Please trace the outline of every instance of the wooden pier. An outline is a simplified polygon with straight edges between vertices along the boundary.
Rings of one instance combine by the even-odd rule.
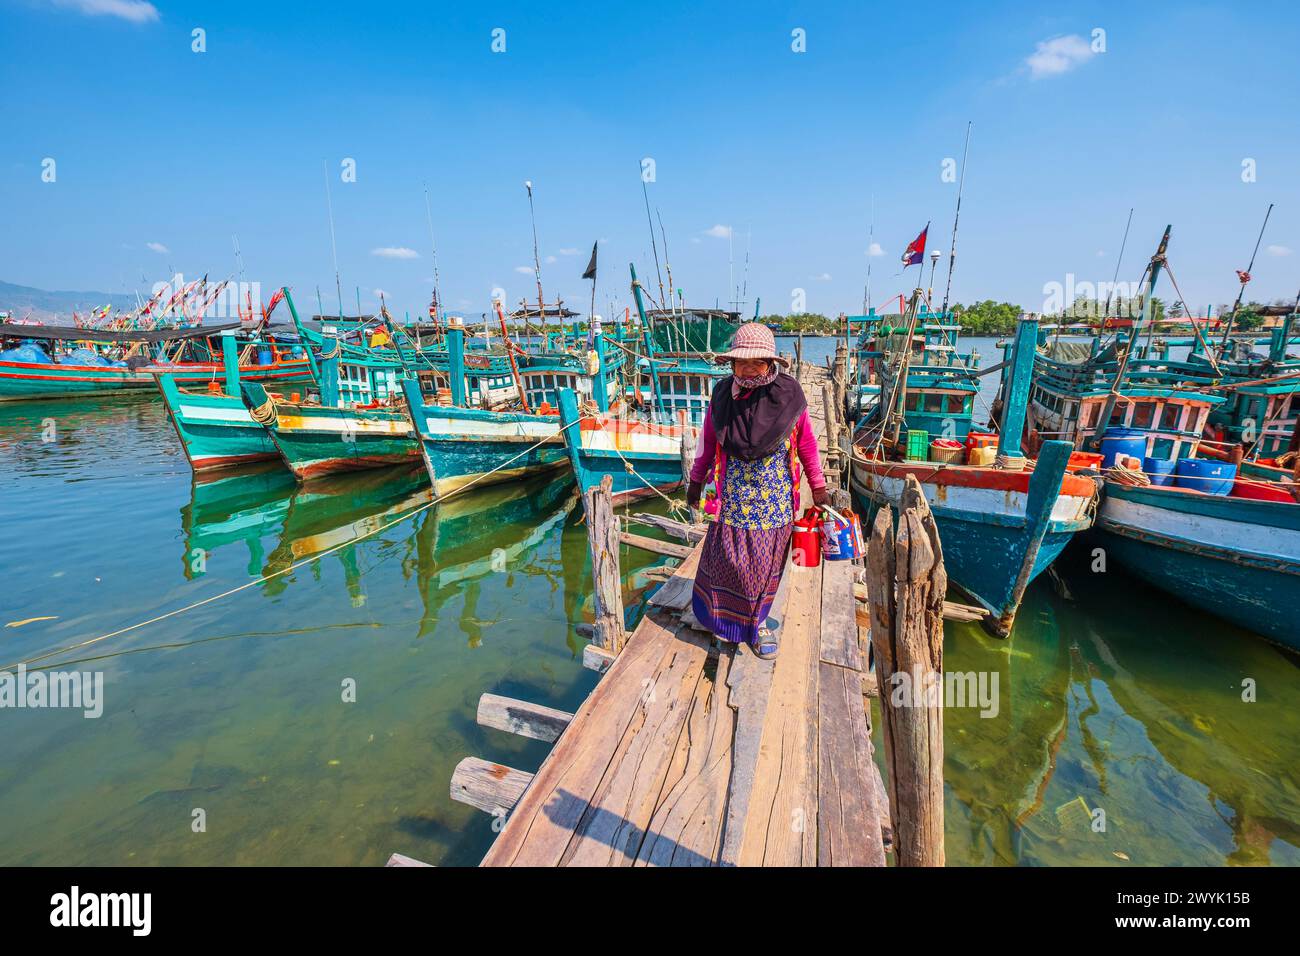
[[[901,778],[887,790],[872,754],[868,622],[876,619],[892,668],[912,667],[918,635],[931,628],[923,666],[942,670],[942,557],[937,552],[938,592],[922,567],[919,592],[908,598],[891,585],[872,585],[863,562],[824,561],[814,568],[788,566],[772,612],[781,630],[781,652],[775,661],[762,661],[748,648],[718,642],[697,627],[690,609],[692,583],[701,552],[702,528],[647,516],[646,520],[684,540],[680,546],[634,535],[614,519],[607,488],[593,488],[586,500],[596,593],[596,620],[583,662],[604,674],[575,714],[485,693],[479,705],[478,723],[555,744],[535,774],[470,757],[456,767],[450,796],[505,819],[482,866],[749,866],[883,866],[894,841],[890,803],[925,801],[933,805],[901,808],[909,842],[929,842],[899,849],[898,862],[942,864],[942,714],[935,708],[900,708],[886,718],[887,752],[902,754]],[[633,633],[624,633],[617,557],[621,545],[646,546],[681,560],[649,602],[649,609]],[[801,363],[800,374],[834,488],[847,463],[838,414],[843,378]],[[896,572],[892,540],[878,540],[880,573]],[[917,758],[916,744],[935,745],[939,754]],[[905,646],[901,661],[894,632],[896,616]],[[876,591],[878,599],[859,610],[860,595]],[[899,545],[917,533],[900,523]],[[936,607],[937,613],[914,615],[911,606]],[[899,580],[916,564],[904,557]],[[812,502],[805,480],[800,500]]]

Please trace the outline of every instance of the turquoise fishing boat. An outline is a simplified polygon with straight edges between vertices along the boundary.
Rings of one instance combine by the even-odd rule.
[[[882,506],[898,512],[909,476],[919,483],[939,529],[949,580],[990,612],[983,624],[997,636],[1009,635],[1027,585],[1050,566],[1075,534],[1091,526],[1098,498],[1097,482],[1092,478],[1070,473],[1072,443],[1047,441],[1032,461],[1025,458],[1021,442],[1038,330],[1037,318],[1027,315],[1020,320],[1006,393],[1005,425],[997,435],[973,429],[973,400],[978,391],[977,359],[958,350],[958,326],[950,315],[938,315],[923,308],[921,289],[911,299],[902,336],[884,337],[859,357],[872,362],[880,375],[882,401],[866,412],[855,433],[850,486],[869,521]]]
[[[471,485],[496,484],[562,468],[568,464],[559,418],[550,403],[575,388],[594,406],[608,411],[612,395],[618,394],[618,369],[622,358],[609,362],[603,337],[596,337],[590,356],[548,351],[540,354],[517,353],[514,373],[520,379],[525,400],[519,408],[504,410],[465,407],[469,387],[463,380],[463,338],[460,329],[448,331],[450,393],[448,405],[432,399],[416,377],[407,377],[402,384],[425,464],[437,494],[442,496]]]
[[[319,378],[319,397],[300,399],[269,391],[259,383],[243,383],[241,393],[253,419],[263,426],[285,464],[301,481],[335,473],[418,462],[420,452],[405,405],[401,385],[402,367],[386,360],[367,355],[344,354],[339,346],[328,348],[316,361]]]
[[[1249,369],[1197,349],[1186,361],[1172,361],[1142,340],[1151,320],[1152,291],[1164,265],[1170,234],[1167,228],[1149,268],[1141,321],[1103,347],[1098,338],[1079,349],[1072,362],[1054,342],[1045,342],[1039,352],[1029,420],[1035,434],[1063,434],[1094,451],[1107,478],[1094,532],[1108,554],[1132,574],[1196,606],[1290,648],[1300,651],[1300,628],[1295,625],[1295,609],[1300,601],[1300,505],[1292,475],[1244,456],[1251,444],[1239,429],[1224,446],[1206,442],[1207,428],[1217,415],[1230,422],[1248,412],[1259,414],[1259,394],[1239,376],[1278,369]],[[1290,330],[1283,329],[1274,347],[1282,350]]]
[[[632,287],[641,320],[643,355],[636,361],[633,380],[627,392],[629,412],[615,413],[599,409],[583,414],[576,394],[566,389],[560,396],[560,415],[564,440],[579,488],[584,493],[609,475],[616,503],[677,491],[684,483],[681,451],[684,438],[694,440],[711,400],[713,388],[731,370],[712,361],[713,355],[727,351],[735,334],[734,313],[697,313],[687,310],[657,313],[654,322],[647,316],[634,266],[630,266]],[[648,389],[641,384],[642,375],[648,380]]]
[[[1275,500],[1250,499],[1231,494],[1214,494],[1200,488],[1155,485],[1135,486],[1111,479],[1106,482],[1105,494],[1094,532],[1108,556],[1114,557],[1128,572],[1192,605],[1255,632],[1291,650],[1300,653],[1300,625],[1295,614],[1300,601],[1300,503],[1281,499],[1290,489],[1277,483],[1255,482],[1257,494],[1270,488],[1279,494]]]
[[[223,332],[243,331],[240,323],[142,331],[117,331],[0,323],[0,401],[76,398],[95,395],[146,394],[155,387],[154,373],[170,373],[180,386],[204,386],[223,374],[216,341]],[[280,342],[270,331],[251,330],[240,338],[244,378],[283,385],[308,380],[308,365],[300,347]]]

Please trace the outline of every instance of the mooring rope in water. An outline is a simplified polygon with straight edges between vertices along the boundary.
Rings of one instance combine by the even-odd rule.
[[[0,668],[6,670],[39,662],[58,655],[81,649],[200,607],[276,578],[387,530],[472,487],[477,483],[508,466],[537,448],[551,441],[554,436],[547,436],[510,459],[442,496],[434,496],[431,501],[404,515],[350,540],[312,555],[276,571],[222,592],[154,617],[88,640],[62,647]],[[582,416],[559,429],[559,435],[588,417]]]

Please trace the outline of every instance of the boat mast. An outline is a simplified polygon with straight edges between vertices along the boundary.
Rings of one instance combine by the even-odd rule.
[[[427,185],[427,181],[424,185],[424,198],[426,209],[426,217],[430,238],[432,254],[433,277],[434,281],[432,309],[434,313],[433,318],[436,332],[439,322],[441,308],[439,272],[438,261]]]
[[[1092,440],[1095,447],[1099,447],[1116,404],[1134,345],[1144,325],[1153,319],[1153,292],[1157,278],[1164,264],[1172,226],[1167,225],[1156,253],[1152,256],[1147,272],[1146,286],[1143,293],[1141,318],[1138,327],[1134,328],[1118,358],[1115,377],[1097,422]]]
[[[968,121],[959,182],[959,188],[955,212],[945,292],[941,313],[946,314],[948,309],[952,275],[955,262],[955,252],[961,204],[964,187],[964,180],[972,123]],[[945,330],[944,337],[945,344],[952,344],[947,342],[947,334]]]
[[[1251,278],[1251,272],[1272,209],[1274,204],[1270,203],[1258,236],[1247,270],[1238,273],[1240,280],[1240,287],[1233,309],[1228,318],[1221,341],[1219,345],[1218,354],[1221,359],[1225,353],[1230,334],[1243,298],[1245,289]]]
[[[327,161],[323,160],[323,166],[331,240],[331,244],[334,268],[336,279],[336,287],[339,310],[339,320],[342,321],[343,315],[341,292],[341,281],[338,263],[334,220],[332,212],[332,202],[329,181],[329,171]]]
[[[541,319],[543,339],[546,335],[546,324],[545,309],[540,270],[540,260],[535,217],[533,194],[531,181],[525,181],[529,204],[533,238],[534,259],[539,308],[539,318]],[[561,346],[563,346],[563,324],[561,315]],[[527,304],[525,300],[525,320],[527,324]]]

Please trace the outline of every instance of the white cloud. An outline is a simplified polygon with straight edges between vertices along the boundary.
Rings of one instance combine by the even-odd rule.
[[[55,0],[57,5],[73,9],[87,16],[110,16],[136,23],[152,22],[159,20],[159,12],[153,4],[142,0]]]
[[[371,250],[371,256],[394,259],[403,259],[405,260],[419,258],[419,254],[414,250],[407,247],[379,247]]]
[[[875,257],[885,255],[884,251],[881,245],[876,242],[872,242],[869,247],[866,253],[869,256]]]
[[[377,300],[381,298],[385,299],[392,296],[385,290],[378,288],[372,290],[373,295]]]
[[[692,237],[690,241],[693,244],[699,244],[702,240],[698,237]]]
[[[1030,71],[1031,78],[1038,79],[1063,74],[1090,60],[1095,54],[1090,44],[1082,37],[1076,34],[1070,34],[1039,42],[1034,53],[1025,59],[1025,63]]]
[[[560,255],[569,256],[577,255],[580,250],[576,248],[563,248],[559,250]]]
[[[823,272],[823,273],[809,277],[813,281],[830,281],[833,277],[828,273]]]
[[[717,224],[704,231],[704,235],[716,238],[729,238],[732,234],[732,229],[729,225]]]
[[[1101,258],[1105,256],[1105,250],[1101,250],[1099,249],[1096,254],[1097,257]]]
[[[552,264],[558,261],[557,256],[551,255],[546,257],[543,261],[548,264]]]
[[[518,266],[513,270],[517,273],[527,275],[531,275],[534,271],[533,267],[527,266]]]
[[[169,253],[170,249],[161,243],[155,242],[146,242],[146,247],[152,251],[162,254]]]
[[[1270,245],[1266,247],[1266,253],[1271,256],[1280,257],[1287,256],[1291,254],[1293,250],[1287,246],[1279,245]]]

